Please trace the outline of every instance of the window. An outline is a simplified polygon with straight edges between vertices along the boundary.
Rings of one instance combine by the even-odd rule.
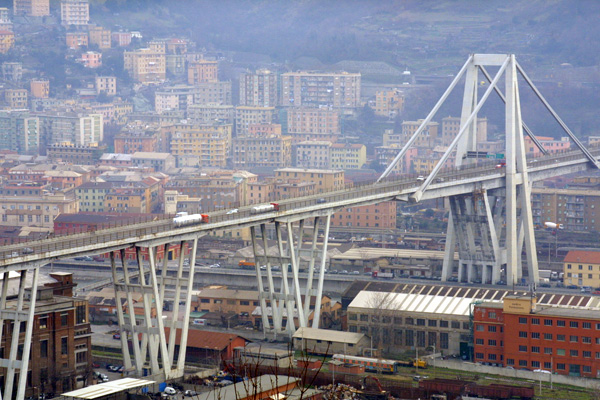
[[[488,345],[491,346],[495,346],[497,345],[497,341],[492,339],[488,340]]]
[[[77,305],[76,308],[76,324],[82,324],[86,322],[86,306],[84,305]]]
[[[531,334],[531,338],[534,339],[540,339],[540,333],[538,332],[532,332]]]
[[[552,363],[550,362],[544,362],[544,369],[549,370],[553,369],[552,368]]]
[[[579,327],[579,323],[576,321],[570,321],[570,328],[577,328]]]
[[[582,337],[582,343],[589,344],[593,343],[592,342],[592,338],[590,337]]]
[[[531,352],[534,353],[540,353],[540,347],[536,346],[532,346],[531,348]]]
[[[61,340],[61,354],[63,355],[67,355],[68,353],[68,338],[66,337],[62,337]]]
[[[583,357],[586,358],[591,358],[591,351],[583,351]]]
[[[488,318],[491,319],[496,319],[496,312],[488,312]]]
[[[532,318],[531,320],[531,324],[534,325],[540,325],[540,319],[538,318]]]
[[[579,353],[578,355],[578,350],[572,349],[570,351],[570,356],[573,357],[578,357]]]
[[[476,344],[479,345],[484,345],[484,339],[479,338],[477,339],[476,340]]]
[[[556,355],[561,356],[567,355],[566,354],[566,350],[564,349],[556,349]]]
[[[544,325],[547,326],[552,326],[553,324],[551,319],[544,319]]]
[[[578,336],[574,335],[570,335],[570,342],[578,342]]]
[[[525,317],[519,317],[519,323],[522,324],[527,324],[527,318]]]
[[[475,356],[478,359],[484,359],[484,354],[482,353],[476,353]]]
[[[519,366],[526,367],[527,365],[527,360],[519,360]]]
[[[449,334],[447,333],[442,332],[441,334],[440,332],[440,348],[443,349],[448,349],[449,347]]]
[[[489,360],[495,361],[497,359],[497,355],[495,354],[489,354],[488,357]]]
[[[439,326],[442,328],[447,328],[449,326],[448,321],[442,320],[440,320]]]
[[[556,365],[556,369],[559,370],[565,370],[565,368],[566,368],[564,363],[557,363]]]
[[[469,330],[470,328],[469,323],[467,322],[463,322],[462,325],[462,329],[465,330]]]
[[[437,320],[428,320],[428,326],[431,327],[437,327]]]
[[[484,325],[478,324],[476,327],[476,331],[483,332],[484,330]]]
[[[405,333],[405,345],[408,346],[414,346],[414,334],[412,330],[406,330]]]
[[[540,367],[540,362],[538,361],[531,361],[531,367],[534,368],[539,369]]]
[[[41,340],[40,343],[40,358],[47,358],[48,356],[48,340]]]
[[[497,330],[497,326],[493,325],[489,325],[491,326],[488,326],[488,331],[491,332],[496,332]]]
[[[353,314],[349,314],[348,319],[352,321],[357,321],[357,314],[351,313]]]
[[[64,312],[60,314],[61,320],[61,325],[63,326],[67,326],[68,322],[68,312]]]
[[[509,364],[510,366],[514,365],[514,359],[507,359],[506,361],[508,366]]]
[[[521,345],[519,345],[519,352],[527,352],[527,346]]]
[[[425,326],[425,319],[417,319],[417,324],[415,325],[420,326]]]
[[[583,322],[582,325],[583,329],[591,329],[591,322]]]
[[[38,322],[39,320],[39,329],[46,329],[48,326],[48,317],[46,316],[40,316]]]
[[[527,332],[525,331],[519,331],[519,333],[518,337],[521,338],[527,338]]]
[[[360,321],[364,322],[368,322],[369,318],[368,314],[361,314],[360,317]]]
[[[557,335],[557,341],[564,341],[566,340],[566,336],[564,335],[559,335],[561,334]]]
[[[460,322],[456,321],[451,321],[451,328],[454,329],[459,329],[460,327]]]
[[[414,321],[413,318],[409,317],[408,317],[406,318],[405,319],[405,325],[414,325]]]
[[[557,327],[565,327],[566,325],[565,321],[563,320],[557,320],[556,323]]]
[[[544,333],[544,339],[547,340],[553,340],[553,334],[549,333]]]
[[[552,353],[552,348],[546,347],[544,349],[544,354],[552,354],[553,352]]]
[[[581,368],[583,368],[583,372],[585,373],[589,373],[593,372],[591,370],[591,366],[587,366],[585,365]]]

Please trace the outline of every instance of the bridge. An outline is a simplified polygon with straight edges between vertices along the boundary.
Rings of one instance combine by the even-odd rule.
[[[0,367],[7,368],[3,397],[24,397],[27,373],[18,373],[28,369],[37,290],[31,290],[29,299],[25,297],[25,286],[37,289],[40,267],[61,258],[109,253],[117,305],[125,299],[127,308],[116,307],[125,369],[140,377],[147,368],[155,379],[162,380],[183,376],[190,310],[195,264],[184,265],[184,250],[179,253],[175,277],[168,273],[168,257],[158,258],[160,247],[166,255],[171,247],[190,248],[190,260],[196,259],[198,241],[216,231],[250,227],[261,309],[271,311],[261,313],[265,332],[291,335],[297,328],[293,317],[284,324],[285,315],[296,315],[299,328],[307,325],[311,301],[314,295],[313,327],[318,327],[331,216],[341,209],[390,201],[416,202],[445,197],[450,210],[442,282],[453,276],[454,254],[458,247],[458,281],[465,282],[499,283],[504,269],[506,285],[525,278],[532,283],[539,281],[530,200],[531,184],[536,181],[598,167],[599,149],[586,149],[559,118],[520,67],[513,55],[476,55],[470,56],[438,103],[377,181],[360,183],[344,189],[305,197],[277,200],[278,210],[259,212],[252,206],[209,213],[207,222],[176,227],[171,217],[142,223],[0,247],[0,274],[19,273],[16,307],[7,307],[9,279],[3,279],[0,294],[0,330],[6,320],[15,321],[8,358],[0,360]],[[432,172],[426,177],[394,175],[395,168],[454,88],[464,78],[465,84],[460,131]],[[521,118],[517,73],[529,84],[552,115],[575,143],[577,150],[558,154],[548,154]],[[505,103],[506,127],[505,164],[468,158],[467,154],[476,150],[476,117],[487,98],[495,91]],[[278,263],[266,254],[267,225],[273,226],[278,247]],[[524,130],[544,154],[540,157],[527,160],[523,138]],[[134,293],[142,294],[145,310],[142,324],[136,323],[132,299]],[[128,271],[125,249],[135,249],[136,273]],[[174,303],[173,318],[164,318],[161,307],[152,307],[170,300]],[[273,267],[289,265],[291,269],[281,268],[281,288],[275,289]],[[478,95],[480,72],[490,83],[483,96]],[[175,332],[181,328],[180,350],[175,357]],[[18,354],[21,326],[25,327],[22,352]],[[300,285],[300,270],[306,270],[306,285]],[[486,65],[498,69],[493,79],[487,72]],[[504,94],[498,87],[504,76]],[[447,165],[452,156],[455,160],[452,166]],[[169,338],[165,333],[165,326],[170,328]],[[527,259],[521,260],[524,247]],[[130,352],[128,338],[132,338]]]

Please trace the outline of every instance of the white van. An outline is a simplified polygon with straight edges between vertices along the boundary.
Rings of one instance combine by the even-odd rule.
[[[205,319],[194,319],[192,322],[193,325],[206,326],[207,324]]]

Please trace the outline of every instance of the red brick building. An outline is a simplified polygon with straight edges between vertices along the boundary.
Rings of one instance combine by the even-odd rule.
[[[551,307],[536,305],[536,297],[506,296],[503,303],[482,303],[474,306],[474,361],[530,370],[542,369],[564,375],[600,378],[600,312],[596,309],[561,306],[563,301]],[[578,297],[583,301],[583,296],[570,296]]]

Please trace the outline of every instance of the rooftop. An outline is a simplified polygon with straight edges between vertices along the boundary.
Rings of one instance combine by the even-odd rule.
[[[357,333],[338,331],[305,327],[301,327],[294,333],[293,338],[296,339],[321,340],[340,343],[357,344],[366,336],[362,333]]]

